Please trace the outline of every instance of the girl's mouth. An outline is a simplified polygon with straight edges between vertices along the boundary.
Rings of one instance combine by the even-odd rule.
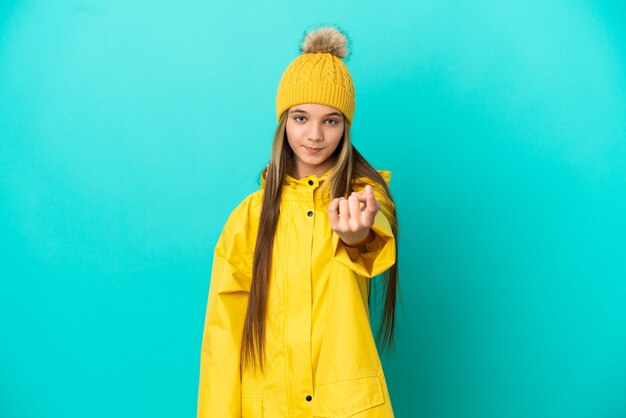
[[[313,154],[315,154],[321,151],[323,149],[321,148],[310,148],[305,146],[304,148],[310,153]]]

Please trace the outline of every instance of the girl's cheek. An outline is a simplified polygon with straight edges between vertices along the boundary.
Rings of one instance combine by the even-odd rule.
[[[302,126],[293,126],[291,130],[294,135],[297,136],[301,136],[303,131],[303,130]]]

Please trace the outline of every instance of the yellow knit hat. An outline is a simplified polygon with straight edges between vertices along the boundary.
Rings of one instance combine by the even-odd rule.
[[[348,44],[349,40],[344,31],[333,26],[320,26],[313,30],[306,32],[300,46],[301,55],[292,61],[284,72],[280,80],[276,100],[276,116],[279,121],[283,112],[295,105],[303,103],[314,103],[323,104],[340,110],[351,125],[355,109],[355,91],[353,81],[348,69],[342,60],[349,55]]]

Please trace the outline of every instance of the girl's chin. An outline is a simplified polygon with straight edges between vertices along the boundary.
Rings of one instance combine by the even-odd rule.
[[[325,158],[321,155],[317,156],[306,156],[300,159],[306,164],[313,165],[318,165],[324,162]]]

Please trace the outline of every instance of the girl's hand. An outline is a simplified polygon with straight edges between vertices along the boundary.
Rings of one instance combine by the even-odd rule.
[[[373,232],[370,228],[374,224],[375,216],[380,208],[380,204],[376,199],[374,195],[372,186],[366,184],[365,191],[360,193],[354,192],[347,199],[342,197],[333,199],[328,209],[331,227],[347,246],[358,247],[368,242],[373,237]],[[361,201],[366,205],[361,208]]]

